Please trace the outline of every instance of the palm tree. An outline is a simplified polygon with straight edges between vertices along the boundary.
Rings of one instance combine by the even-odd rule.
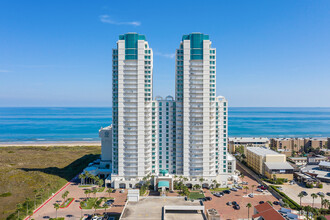
[[[99,187],[102,187],[104,183],[103,179],[99,179],[97,183]]]
[[[305,206],[304,209],[306,212],[306,218],[309,219],[309,213],[311,212],[312,208],[311,206]]]
[[[57,211],[60,207],[60,206],[57,202],[56,204],[55,202],[54,207],[56,210],[56,219],[57,217]]]
[[[245,191],[246,189],[246,195],[249,188],[248,186],[244,186]]]
[[[84,193],[86,196],[87,199],[87,195],[89,194],[89,189],[86,189],[84,192]]]
[[[257,185],[252,185],[252,192],[253,194],[254,187]]]
[[[105,210],[106,213],[106,209],[110,207],[109,206],[106,202],[105,204],[104,202],[103,207]]]
[[[298,195],[298,196],[300,199],[300,207],[301,205],[301,201],[304,196],[304,195],[301,191]]]
[[[313,199],[312,207],[314,207],[314,199],[316,199],[318,197],[317,194],[313,193],[312,192],[311,196]]]
[[[81,186],[82,184],[83,178],[85,181],[86,175],[83,173],[82,172],[79,176],[79,178],[81,181]]]
[[[95,214],[96,210],[100,205],[102,201],[101,199],[99,200],[98,200],[94,203],[93,208],[94,208],[94,212]]]
[[[323,201],[325,196],[322,194],[319,195],[319,196],[321,199],[321,210],[323,207]]]
[[[19,213],[22,208],[22,204],[18,203],[16,206],[16,207],[18,214],[18,219],[21,219],[19,217]]]
[[[81,219],[82,217],[82,209],[84,208],[82,208],[84,205],[84,201],[81,201],[80,203],[81,215]]]
[[[97,189],[95,187],[92,191],[92,192],[94,195],[94,197],[96,197]]]
[[[242,183],[243,181],[245,176],[246,175],[242,174],[241,175]]]
[[[204,180],[205,182],[205,179],[201,177],[199,180],[201,183],[201,188],[203,188],[203,185],[202,187]]]
[[[106,192],[109,194],[109,198],[110,197],[110,193],[111,194],[113,190],[110,188],[109,189],[108,188]]]
[[[65,198],[66,196],[64,192],[61,197],[63,198],[63,204],[65,202]]]
[[[249,210],[252,206],[251,203],[249,203],[245,206],[248,208],[248,220],[249,218]]]
[[[213,185],[213,188],[218,188],[216,187],[217,185],[217,181],[215,180],[212,181]]]
[[[323,205],[325,209],[326,209],[329,203],[329,200],[325,199],[323,199]]]

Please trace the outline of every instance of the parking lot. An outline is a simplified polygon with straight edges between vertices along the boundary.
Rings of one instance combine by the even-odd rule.
[[[267,191],[261,192],[256,191],[259,184],[246,173],[241,171],[245,176],[243,180],[244,182],[248,182],[249,189],[247,193],[245,189],[239,190],[237,192],[231,191],[231,194],[226,194],[222,197],[213,196],[209,190],[205,191],[205,196],[209,196],[213,200],[204,202],[205,208],[209,209],[213,208],[217,210],[220,215],[221,219],[248,219],[248,208],[245,206],[250,202],[252,206],[250,209],[250,219],[253,213],[253,207],[259,204],[260,201],[265,201],[263,202],[272,201],[270,202],[278,201],[272,194]],[[231,202],[235,201],[239,204],[240,208],[239,210],[236,210],[231,206],[226,205],[227,202]],[[253,192],[254,198],[248,197],[248,194],[252,193],[252,185],[255,185]],[[275,209],[279,209],[281,207],[278,205],[274,205]]]
[[[324,192],[325,196],[324,198],[329,200],[330,198],[330,196],[327,196],[326,193],[329,192],[330,192],[330,185],[324,183],[322,189],[316,188],[309,189],[302,186],[296,184],[292,185],[287,184],[279,186],[283,188],[282,189],[281,191],[283,192],[296,202],[299,204],[300,204],[300,199],[298,196],[298,195],[301,191],[305,191],[309,194],[308,195],[302,198],[302,205],[308,205],[312,206],[313,200],[311,196],[312,193]],[[321,207],[321,198],[319,197],[314,200],[314,206],[317,207]]]
[[[85,188],[79,187],[79,181],[80,180],[76,179],[67,185],[63,191],[67,190],[70,192],[69,196],[75,199],[67,208],[62,208],[57,211],[57,217],[63,217],[66,219],[80,219],[81,216],[96,213],[102,214],[106,210],[102,209],[97,209],[96,212],[92,209],[86,210],[80,210],[80,201],[87,197],[84,193]],[[57,203],[61,204],[63,201],[61,192],[53,197],[38,210],[32,217],[37,220],[44,219],[55,218],[56,214],[56,211],[53,204],[57,202]],[[115,193],[111,193],[111,197],[114,197],[114,202],[112,206],[107,209],[107,213],[111,213],[116,215],[120,215],[124,207],[126,201],[127,193],[126,189],[124,193],[120,193],[118,189]],[[96,194],[96,197],[109,197],[109,194],[105,191]]]

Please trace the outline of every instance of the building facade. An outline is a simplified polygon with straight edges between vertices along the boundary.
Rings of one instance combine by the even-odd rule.
[[[262,147],[269,148],[270,142],[271,141],[267,138],[266,138],[258,137],[260,138],[252,137],[235,137],[233,138],[229,138],[229,152],[231,153],[235,153],[237,147],[243,146],[244,150],[244,154],[246,154],[246,148],[249,147]]]
[[[248,147],[247,150],[247,162],[248,166],[258,173],[267,177],[268,178],[272,178],[273,174],[276,174],[277,179],[278,178],[284,178],[290,180],[294,179],[293,178],[293,167],[287,162],[286,161],[286,155],[278,153],[269,149],[258,147]]]
[[[102,128],[100,132],[101,142],[112,150],[104,151],[111,154],[111,160],[107,160],[110,165],[112,172],[108,179],[115,188],[132,188],[147,175],[156,175],[165,170],[170,174],[187,177],[192,185],[198,183],[202,177],[207,185],[215,180],[222,184],[226,184],[227,179],[235,173],[236,167],[235,158],[230,156],[227,151],[228,127],[228,102],[223,96],[216,96],[216,50],[212,48],[209,36],[199,33],[194,33],[183,36],[180,46],[176,51],[175,98],[168,96],[166,98],[158,97],[153,98],[152,86],[153,74],[153,54],[144,35],[129,33],[119,37],[117,48],[113,50],[113,123],[111,129],[112,137],[111,146],[103,140],[105,132]]]

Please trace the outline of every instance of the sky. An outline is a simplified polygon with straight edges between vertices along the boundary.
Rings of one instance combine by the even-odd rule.
[[[330,107],[330,1],[326,0],[257,0],[173,1],[157,1],[65,0],[0,0],[0,107],[52,106],[111,106],[112,51],[120,34],[135,32],[145,35],[154,53],[154,96],[175,95],[175,51],[179,46],[182,35],[197,32],[209,34],[212,46],[217,49],[217,95],[224,95],[228,100],[229,106],[242,107]]]

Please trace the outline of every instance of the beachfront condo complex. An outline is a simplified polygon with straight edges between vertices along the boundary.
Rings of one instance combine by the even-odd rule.
[[[133,188],[142,181],[143,177],[150,175],[156,176],[165,171],[170,175],[184,176],[188,178],[187,183],[192,184],[200,183],[199,179],[203,178],[206,185],[210,184],[215,180],[221,184],[226,184],[228,179],[234,175],[235,169],[235,159],[227,152],[228,118],[228,107],[227,100],[221,96],[216,97],[216,50],[212,46],[209,36],[201,33],[194,33],[183,36],[176,53],[175,92],[175,100],[171,95],[164,98],[158,96],[153,99],[153,52],[148,43],[145,36],[135,33],[128,33],[119,36],[116,49],[113,49],[112,91],[113,95],[113,121],[111,126],[100,129],[100,136],[102,140],[102,150],[101,165],[111,171],[107,179],[114,188]]]

